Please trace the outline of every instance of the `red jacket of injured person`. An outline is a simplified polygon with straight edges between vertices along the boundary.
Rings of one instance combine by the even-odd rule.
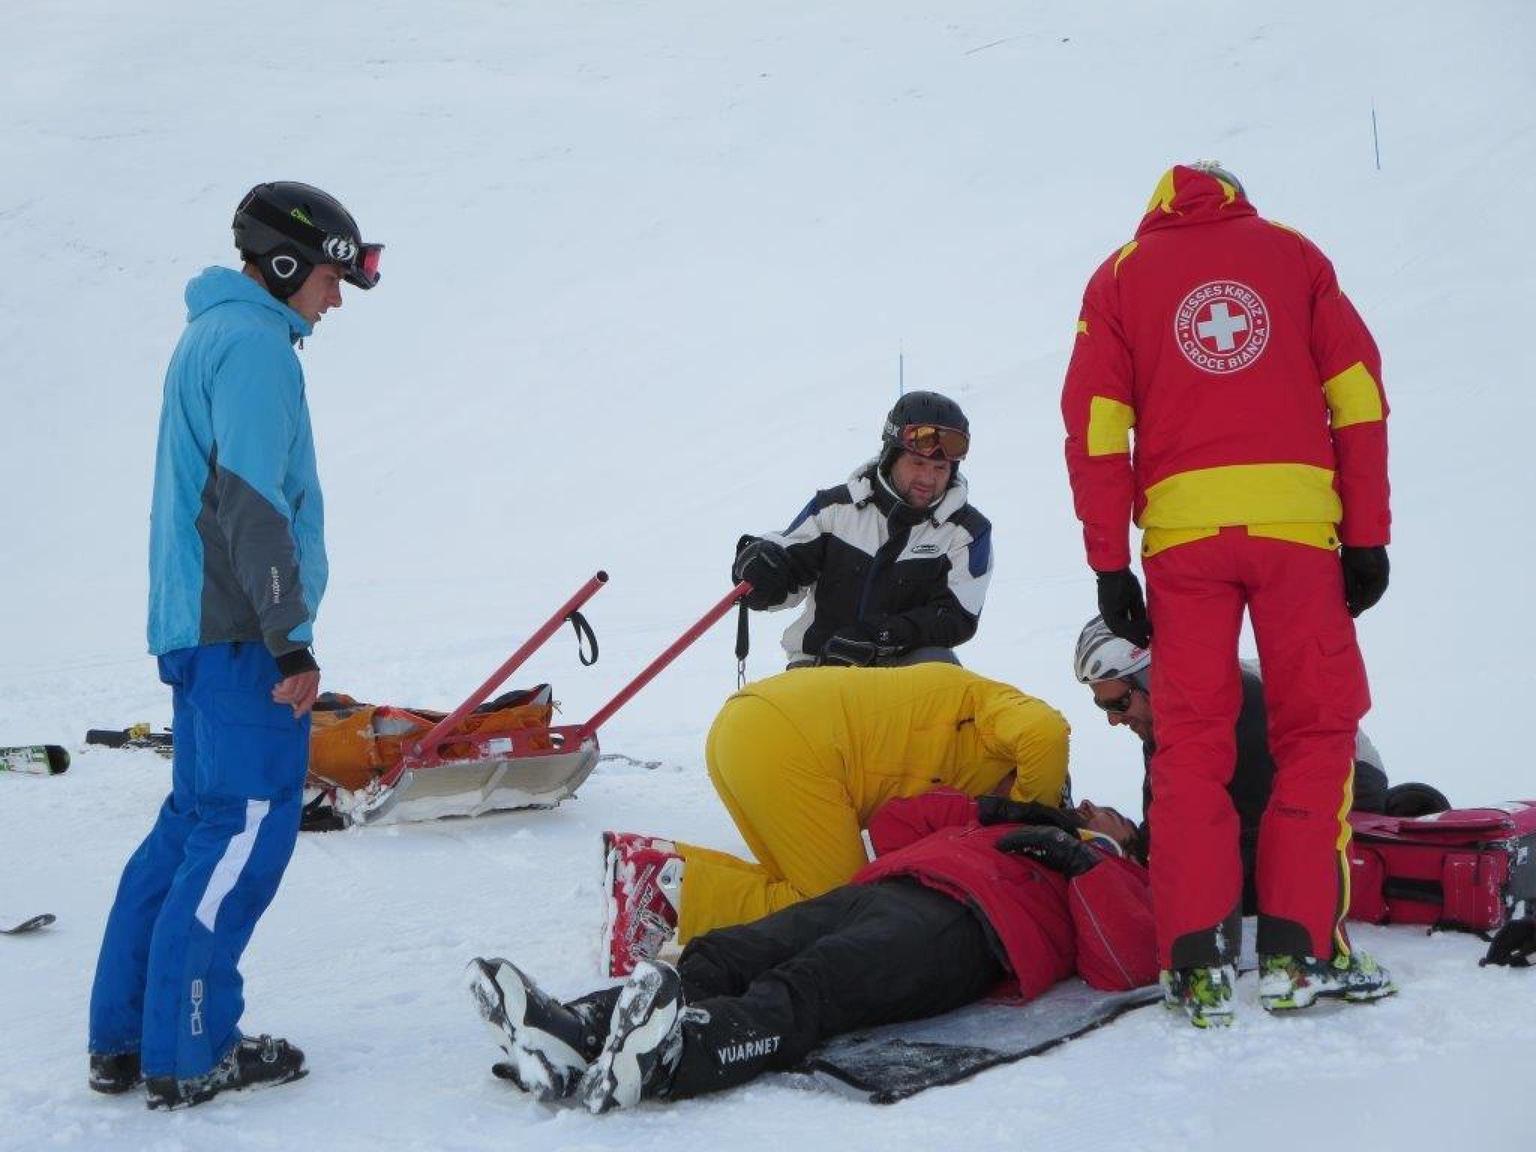
[[[1061,980],[1077,975],[1096,989],[1123,990],[1155,982],[1159,973],[1146,869],[1123,855],[1108,837],[1089,840],[1106,855],[1098,865],[1071,880],[1031,858],[998,851],[996,841],[1020,827],[1019,823],[980,824],[977,799],[951,789],[936,789],[918,796],[891,800],[874,813],[868,831],[878,859],[855,875],[855,884],[906,876],[975,908],[987,922],[1001,946],[1021,998],[1033,999]]]

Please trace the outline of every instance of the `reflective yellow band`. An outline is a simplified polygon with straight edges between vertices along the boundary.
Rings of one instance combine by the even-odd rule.
[[[1084,319],[1077,320],[1076,333],[1080,335],[1084,335],[1088,333],[1088,322]]]
[[[1380,422],[1383,418],[1380,386],[1362,362],[1357,362],[1323,384],[1327,404],[1331,415],[1331,425],[1334,430],[1365,422]]]
[[[1335,524],[1299,522],[1285,523],[1254,524],[1245,526],[1247,534],[1252,537],[1282,540],[1329,551],[1336,550],[1340,546]],[[1216,535],[1221,529],[1213,527],[1201,528],[1148,528],[1143,535],[1141,553],[1143,557],[1149,557],[1177,546]]]
[[[1354,763],[1352,758],[1341,804],[1336,816],[1340,828],[1335,845],[1340,886],[1339,899],[1336,911],[1333,939],[1336,956],[1349,956],[1351,951],[1350,942],[1343,924],[1351,902],[1351,872],[1349,860],[1349,847],[1352,837],[1352,828],[1347,817],[1353,808],[1354,792]]]
[[[1199,528],[1259,524],[1337,524],[1342,517],[1342,505],[1333,485],[1333,470],[1300,464],[1257,464],[1224,466],[1179,473],[1162,480],[1147,490],[1145,508],[1137,523],[1144,528]]]
[[[1132,240],[1121,248],[1118,254],[1112,269],[1113,275],[1118,276],[1119,267],[1138,247],[1138,241]]]
[[[1248,525],[1247,530],[1250,536],[1283,540],[1331,551],[1337,549],[1340,544],[1335,525],[1330,523],[1293,522]]]
[[[1130,452],[1129,431],[1135,424],[1135,412],[1131,406],[1104,396],[1092,396],[1090,404],[1089,422],[1086,436],[1088,456],[1093,457],[1126,454]]]
[[[1158,208],[1165,214],[1175,214],[1173,204],[1176,194],[1174,179],[1174,172],[1171,167],[1163,174],[1155,188],[1146,208],[1147,213]]]
[[[1164,529],[1154,528],[1146,530],[1143,535],[1141,551],[1142,557],[1150,557],[1174,547],[1216,535],[1221,529],[1213,528]]]

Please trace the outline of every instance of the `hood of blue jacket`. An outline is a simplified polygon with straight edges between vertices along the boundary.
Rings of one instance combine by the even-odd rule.
[[[187,284],[185,294],[189,323],[215,307],[234,302],[258,307],[272,312],[288,326],[293,340],[309,336],[314,327],[294,310],[276,298],[261,285],[238,270],[218,266],[207,268]]]

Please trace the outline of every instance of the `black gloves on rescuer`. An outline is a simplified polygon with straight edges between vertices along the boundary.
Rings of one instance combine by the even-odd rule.
[[[1098,601],[1101,616],[1110,632],[1138,647],[1147,648],[1151,640],[1151,627],[1140,583],[1132,571],[1127,568],[1115,571],[1097,573]]]
[[[857,624],[848,625],[835,631],[823,645],[817,661],[817,665],[836,665],[866,667],[883,659],[904,653],[916,645],[918,627],[905,617],[894,616],[882,620],[873,625]]]
[[[1074,811],[1049,806],[1036,802],[1024,802],[1001,796],[987,794],[976,798],[979,825],[986,826],[1003,823],[1010,823],[1054,827],[1074,834],[1082,822]]]
[[[758,610],[774,606],[785,600],[790,592],[789,556],[781,545],[765,539],[754,539],[745,545],[737,554],[731,570],[733,584],[745,580],[752,582],[753,590],[744,598],[748,608]]]
[[[1004,835],[995,842],[995,848],[1001,852],[1033,858],[1044,866],[1060,873],[1069,879],[1083,874],[1098,864],[1101,858],[1097,852],[1075,834],[1056,828],[1022,828]]]
[[[1342,546],[1340,554],[1344,577],[1346,603],[1351,616],[1356,618],[1379,601],[1387,588],[1390,567],[1385,546],[1363,547]]]

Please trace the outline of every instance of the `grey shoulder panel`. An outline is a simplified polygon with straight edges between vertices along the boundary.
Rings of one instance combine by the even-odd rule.
[[[275,656],[306,645],[289,639],[290,632],[312,619],[300,582],[299,561],[289,520],[240,476],[219,466],[215,447],[197,524],[204,552],[201,633],[203,643],[259,638]]]

